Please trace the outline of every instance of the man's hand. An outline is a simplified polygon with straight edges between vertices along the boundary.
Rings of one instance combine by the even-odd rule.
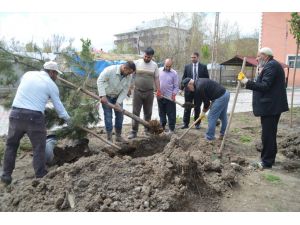
[[[206,116],[205,112],[202,111],[200,115],[200,120],[203,120]]]
[[[162,95],[160,91],[160,89],[158,89],[156,93],[156,95],[159,99],[160,97],[161,99]]]
[[[131,92],[132,92],[130,88],[127,93],[127,97],[130,97],[131,96]]]
[[[101,96],[101,98],[100,102],[104,104],[106,104],[108,101],[106,97],[107,96]]]
[[[171,100],[172,99],[175,103],[176,99],[176,94],[172,94]]]
[[[122,111],[122,108],[120,104],[119,103],[115,103],[115,106],[116,110],[121,111]]]
[[[243,72],[241,72],[238,74],[238,78],[237,78],[241,83],[245,84],[249,81],[248,80]]]

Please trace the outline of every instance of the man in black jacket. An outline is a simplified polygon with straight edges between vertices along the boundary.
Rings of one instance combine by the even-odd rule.
[[[289,110],[288,106],[286,89],[285,88],[285,73],[280,63],[273,59],[273,53],[270,48],[264,47],[259,50],[258,57],[258,66],[263,68],[262,69],[255,82],[248,80],[243,73],[239,73],[238,80],[244,84],[247,89],[253,90],[253,112],[255,116],[260,116],[261,120],[262,132],[261,136],[263,147],[261,154],[261,162],[255,164],[260,168],[271,168],[275,161],[277,150],[277,141],[276,143],[277,127],[281,113]]]
[[[186,78],[190,78],[196,81],[197,79],[202,78],[209,78],[208,70],[206,65],[200,63],[199,60],[199,54],[198,52],[194,52],[191,56],[192,63],[185,66],[184,71],[183,78],[182,76],[182,81]],[[188,128],[188,127],[190,120],[191,109],[189,108],[185,108],[184,113],[183,119],[184,125],[180,128],[184,129]],[[186,89],[185,90],[184,94],[185,100],[185,102],[191,102],[191,103],[195,101],[194,97],[194,93]],[[199,117],[201,105],[201,101],[194,109],[194,120],[195,120]],[[200,129],[200,126],[201,120],[195,125],[196,129]],[[183,90],[184,88],[182,84],[180,90]]]
[[[208,116],[208,128],[205,137],[208,142],[212,142],[215,138],[215,134],[216,122],[219,118],[222,123],[220,131],[219,139],[223,139],[227,124],[227,110],[230,97],[230,93],[222,86],[216,82],[207,78],[200,78],[195,81],[189,78],[185,78],[182,82],[182,86],[183,86],[190,91],[194,93],[195,105],[197,106],[203,102],[204,104],[200,117],[200,118],[204,118],[206,112],[210,109]]]

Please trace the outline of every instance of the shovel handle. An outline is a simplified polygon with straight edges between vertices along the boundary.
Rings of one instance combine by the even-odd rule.
[[[224,147],[225,141],[229,132],[229,130],[231,123],[232,119],[236,104],[237,100],[237,99],[241,85],[241,83],[239,80],[236,89],[236,91],[232,107],[227,126],[225,130],[224,136],[220,147],[218,151],[218,153],[221,157],[222,156],[222,152]],[[241,71],[242,72],[244,72],[246,64],[247,57],[244,57],[242,66]]]
[[[198,120],[195,120],[193,124],[179,137],[179,140],[183,138],[195,124],[201,120],[202,119],[200,116],[196,119]]]
[[[182,107],[184,107],[184,104],[181,103],[175,100],[175,101],[170,98],[169,98],[165,96],[161,95],[161,97],[171,101],[174,102]],[[154,92],[154,95],[157,96],[156,92]]]
[[[80,87],[78,87],[72,83],[58,76],[57,75],[57,79],[64,83],[65,83],[70,86],[74,88],[74,89],[78,89],[84,93],[98,100],[101,100],[101,98],[97,95],[92,92],[89,91]],[[149,128],[150,126],[148,122],[135,115],[134,114],[127,111],[123,109],[122,108],[121,112],[125,115],[139,122],[145,126]],[[108,106],[119,111],[121,110],[119,108],[115,107],[116,106],[112,104],[108,102],[109,103],[106,103]]]
[[[107,144],[109,144],[109,145],[114,147],[115,148],[119,150],[121,150],[121,147],[118,146],[102,137],[94,132],[88,129],[81,126],[79,126],[79,128],[93,135]]]

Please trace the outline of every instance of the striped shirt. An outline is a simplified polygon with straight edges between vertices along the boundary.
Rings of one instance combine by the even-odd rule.
[[[144,59],[139,59],[134,62],[136,66],[136,71],[134,84],[136,89],[142,91],[153,91],[154,89],[154,84],[155,78],[159,76],[159,73],[157,64],[153,61],[152,60],[148,63],[146,63],[145,64]]]

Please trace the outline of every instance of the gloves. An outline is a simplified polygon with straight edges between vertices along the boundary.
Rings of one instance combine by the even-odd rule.
[[[127,97],[130,97],[131,95],[131,89],[129,89],[127,93]]]
[[[160,90],[158,89],[156,93],[157,98],[158,97],[162,97]]]
[[[200,120],[204,119],[206,116],[205,112],[202,111],[200,115]]]
[[[176,99],[176,94],[172,94],[171,100],[172,99],[175,103]]]
[[[240,72],[238,75],[237,79],[242,83],[245,84],[249,81],[248,80],[243,72]]]

